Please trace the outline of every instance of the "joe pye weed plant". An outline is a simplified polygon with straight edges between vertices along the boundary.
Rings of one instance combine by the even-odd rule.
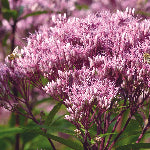
[[[90,15],[83,19],[74,18],[74,17],[67,19],[66,16],[52,16],[54,26],[49,28],[44,26],[40,28],[38,32],[29,36],[27,40],[27,45],[21,49],[16,48],[13,53],[7,56],[4,64],[1,64],[0,73],[0,103],[2,107],[15,112],[33,120],[34,124],[29,127],[23,126],[16,131],[21,134],[26,132],[35,133],[46,137],[50,143],[49,148],[55,150],[56,148],[53,141],[59,142],[73,149],[80,150],[100,150],[125,149],[150,148],[150,143],[144,143],[144,138],[149,135],[150,119],[149,107],[150,93],[150,66],[149,62],[150,48],[150,20],[137,19],[134,13],[134,9],[126,9],[125,12],[118,11],[114,14],[107,11],[101,12],[94,15]],[[32,102],[30,95],[31,86],[37,87],[40,91],[48,94],[53,101],[59,102],[53,108],[48,115],[37,114],[33,111]],[[65,139],[52,133],[54,117],[61,107],[63,104],[67,111],[64,118],[72,124],[74,128],[68,129],[60,125],[56,130],[58,132],[64,132],[75,137],[73,141]],[[14,86],[20,95],[17,96],[11,91]]]

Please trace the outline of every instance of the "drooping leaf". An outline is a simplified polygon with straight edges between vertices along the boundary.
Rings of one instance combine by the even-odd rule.
[[[81,150],[83,149],[81,145],[82,144],[80,144],[77,142],[67,139],[62,138],[51,134],[49,132],[45,133],[40,129],[42,128],[46,128],[48,130],[50,127],[49,128],[45,126],[41,125],[37,125],[33,127],[27,127],[26,129],[26,126],[23,130],[23,132],[34,133],[36,133],[42,135],[47,138],[49,138],[60,143],[65,145],[73,149],[77,150]],[[59,129],[57,130],[56,128],[57,132]],[[65,131],[66,133],[66,130]]]
[[[14,127],[12,128],[0,128],[0,139],[5,137],[9,137],[16,134],[21,133],[24,131],[20,128],[18,127]]]
[[[150,143],[137,143],[133,144],[129,144],[122,146],[121,146],[115,149],[118,150],[137,150],[141,148],[148,149],[146,148],[150,148]]]
[[[46,137],[58,142],[67,146],[75,150],[83,150],[83,147],[81,146],[82,145],[74,141],[67,139],[62,138],[51,134],[47,134],[43,136],[47,136]]]
[[[36,125],[40,128],[43,128],[47,130],[47,134],[48,133],[60,132],[72,135],[75,133],[73,132],[75,131],[71,130],[65,128],[53,126],[40,125]]]
[[[59,126],[55,126],[51,125],[53,126],[41,125],[36,125],[38,124],[34,125],[29,125],[24,127],[20,127],[23,129],[23,133],[27,134],[30,133],[31,135],[31,132],[36,134],[40,134],[42,130],[40,129],[46,129],[47,130],[47,134],[48,133],[60,132],[72,135],[74,134],[74,131],[69,129],[60,127]]]

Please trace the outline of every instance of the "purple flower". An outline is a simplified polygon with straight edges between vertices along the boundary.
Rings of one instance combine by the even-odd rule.
[[[114,100],[119,94],[123,100],[128,100],[129,104],[135,103],[135,106],[139,104],[141,100],[141,96],[143,93],[143,101],[148,93],[150,74],[150,65],[144,58],[144,54],[146,53],[150,54],[149,48],[150,28],[150,20],[140,20],[134,17],[134,10],[128,9],[124,12],[118,11],[112,14],[109,12],[102,12],[95,15],[88,15],[85,19],[71,18],[67,19],[66,16],[54,16],[52,19],[55,25],[52,27],[43,26],[38,32],[30,36],[27,41],[27,45],[15,54],[12,55],[19,56],[12,59],[8,58],[6,61],[11,71],[11,77],[19,81],[23,79],[35,83],[39,83],[40,77],[43,76],[49,80],[46,86],[42,87],[40,83],[38,86],[48,94],[57,99],[63,99],[63,102],[66,106],[69,113],[66,118],[76,125],[79,120],[84,127],[89,129],[96,111],[100,115],[113,107],[118,102]]]
[[[83,127],[86,123],[88,125],[94,120],[90,119],[89,119],[91,115],[93,112],[93,108],[95,107],[101,112],[108,110],[112,102],[112,98],[117,94],[119,88],[115,87],[115,84],[106,78],[103,81],[101,78],[98,74],[95,74],[95,68],[94,70],[86,69],[86,67],[84,67],[79,71],[77,71],[72,74],[73,78],[72,86],[70,87],[69,85],[68,88],[66,90],[68,94],[68,99],[67,99],[64,101],[68,111],[70,113],[69,117],[67,114],[66,119],[73,122],[79,120],[83,125]]]

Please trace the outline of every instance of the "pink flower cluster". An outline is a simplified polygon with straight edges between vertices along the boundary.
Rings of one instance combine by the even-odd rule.
[[[86,69],[86,67],[83,67],[81,70],[77,71],[76,71],[72,74],[73,82],[72,80],[72,85],[68,86],[68,88],[66,90],[67,93],[69,98],[65,100],[65,104],[67,107],[67,109],[70,114],[65,116],[67,120],[74,121],[78,120],[83,124],[85,124],[89,125],[93,120],[94,119],[89,120],[90,117],[92,112],[93,112],[94,107],[100,111],[98,112],[104,112],[102,111],[108,110],[112,102],[113,97],[117,94],[118,90],[118,87],[115,87],[115,84],[106,78],[103,81],[100,77],[95,71],[96,71],[94,67],[92,71],[91,69]]]
[[[38,29],[40,27],[38,26],[44,25],[51,26],[52,24],[51,20],[52,16],[52,14],[55,14],[56,15],[60,13],[62,14],[67,13],[68,16],[70,16],[73,10],[74,11],[76,9],[75,6],[75,0],[68,0],[70,1],[64,0],[54,0],[56,1],[47,0],[41,1],[43,0],[17,0],[19,1],[13,0],[9,0],[10,8],[17,11],[20,14],[16,20],[16,31],[15,35],[16,40],[15,41],[15,45],[23,46],[25,45],[25,41],[24,39],[27,35],[28,37],[29,32],[33,32],[33,31]],[[5,19],[2,19],[2,26],[7,32],[11,32],[12,31],[12,27],[14,23],[14,22],[11,18],[9,21]],[[30,14],[35,13],[36,13],[37,12],[43,12],[42,14],[33,15]],[[24,18],[24,16],[28,15],[29,13],[31,16]]]
[[[148,62],[144,60],[144,54],[146,53],[150,54],[150,47],[149,43],[150,37],[150,20],[145,20],[141,21],[134,16],[134,10],[128,9],[124,12],[118,11],[112,14],[109,12],[102,12],[95,15],[90,15],[84,19],[73,18],[67,19],[65,15],[62,17],[53,17],[54,27],[46,28],[48,27],[42,27],[39,31],[28,38],[28,42],[26,46],[14,55],[20,56],[10,60],[10,55],[6,61],[11,70],[17,78],[26,79],[36,82],[40,78],[32,78],[39,76],[37,77],[43,76],[49,80],[48,84],[42,89],[47,93],[53,97],[63,99],[69,113],[65,118],[74,123],[81,121],[82,125],[87,128],[92,121],[91,113],[94,115],[94,109],[100,113],[108,110],[115,103],[114,98],[119,94],[130,103],[134,102],[137,104],[142,93],[144,98],[149,89],[150,81],[150,66]]]

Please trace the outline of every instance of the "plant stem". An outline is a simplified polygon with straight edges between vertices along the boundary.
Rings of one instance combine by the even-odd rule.
[[[15,45],[15,35],[17,22],[15,19],[14,22],[12,26],[12,32],[11,36],[12,34],[11,41],[11,54],[13,52]],[[19,150],[19,148],[20,142],[19,144],[20,135],[18,134],[16,134],[16,141],[15,146],[15,150]],[[16,126],[19,126],[20,124],[19,118],[19,114],[16,113],[15,115],[16,117]],[[13,92],[15,97],[17,97],[18,96],[18,92],[16,88],[14,86],[13,88]]]
[[[26,101],[26,103],[25,103],[27,107],[29,113],[32,119],[35,123],[40,125],[40,124],[34,116],[31,110],[31,108],[28,102],[30,101]],[[53,149],[53,150],[57,150],[56,149],[51,139],[49,137],[48,140],[51,145]],[[41,130],[45,133],[48,131],[45,130]]]
[[[15,150],[19,150],[20,148],[19,149],[20,145],[20,141],[19,143],[20,139],[20,135],[18,134],[17,133],[15,138],[16,138],[15,146]],[[15,113],[15,123],[16,121],[15,126],[18,127],[20,126],[19,114],[17,113]],[[18,92],[16,88],[15,87],[14,85],[13,89],[13,93],[16,98],[18,96]],[[15,97],[15,101],[18,101],[16,99]]]
[[[130,115],[123,128],[117,136],[108,149],[109,150],[111,150],[114,145],[120,136],[124,131],[129,123],[131,119],[132,115],[130,113]],[[121,119],[121,118],[120,117],[120,119]]]
[[[20,142],[20,135],[18,134],[16,134],[16,139],[15,146],[15,150],[19,150],[20,144],[19,140]],[[19,114],[15,113],[16,121],[16,125],[14,126],[18,127],[20,124],[19,118]]]
[[[118,125],[118,124],[120,121],[122,117],[122,115],[124,111],[122,111],[118,116],[118,118],[113,128],[111,134],[112,132],[113,134],[115,130]],[[112,134],[109,136],[109,140],[108,138],[105,148],[105,150],[107,150],[107,148],[112,137]],[[112,122],[111,121],[111,123],[112,123]]]
[[[53,150],[57,150],[56,149],[51,139],[49,137],[48,140],[50,143],[53,149]]]
[[[88,147],[87,138],[87,132],[89,131],[85,130],[84,143],[83,144],[84,150],[88,150],[87,145]]]
[[[146,131],[149,129],[150,125],[150,111],[149,112],[148,123],[147,124],[143,130],[142,131],[142,132],[138,138],[139,139],[135,142],[138,143],[141,141],[141,140]],[[150,106],[149,105],[149,110],[150,110]]]
[[[142,132],[138,138],[139,139],[135,142],[138,143],[139,143],[145,133],[148,129],[150,125],[150,123],[148,123],[145,128],[144,128]]]

